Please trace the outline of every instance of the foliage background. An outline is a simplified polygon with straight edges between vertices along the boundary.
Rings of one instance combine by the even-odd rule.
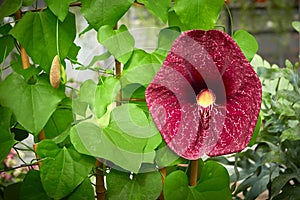
[[[88,1],[82,1],[82,8],[75,7],[70,9],[71,13],[61,10],[49,1],[49,9],[23,16],[16,27],[1,26],[0,31],[1,35],[0,54],[5,58],[15,45],[14,38],[24,46],[32,59],[30,69],[23,70],[19,53],[16,48],[7,60],[0,57],[2,63],[0,91],[0,129],[2,134],[0,138],[0,159],[4,160],[13,145],[17,150],[24,149],[34,151],[23,143],[30,133],[38,143],[39,131],[43,128],[47,139],[40,142],[36,151],[42,162],[40,171],[31,170],[23,181],[8,185],[1,184],[0,199],[18,198],[23,199],[93,199],[95,194],[91,182],[97,177],[106,176],[107,199],[157,199],[163,188],[161,180],[165,176],[152,163],[165,166],[168,174],[164,185],[165,199],[178,199],[182,195],[187,195],[189,199],[206,199],[213,196],[217,199],[225,199],[238,198],[242,192],[245,199],[254,199],[267,189],[271,198],[278,199],[297,196],[299,192],[298,152],[299,130],[299,88],[298,65],[286,61],[287,68],[281,69],[256,56],[252,62],[264,85],[264,106],[261,115],[262,126],[256,130],[252,148],[231,157],[221,157],[199,162],[199,171],[197,187],[188,186],[189,170],[187,160],[179,159],[166,149],[153,125],[145,104],[141,102],[126,102],[121,106],[113,109],[112,104],[118,103],[115,99],[120,85],[116,78],[115,68],[116,62],[112,55],[124,65],[123,93],[124,97],[143,98],[143,91],[161,64],[172,41],[178,33],[178,28],[161,30],[169,19],[169,25],[177,25],[183,30],[194,28],[207,29],[214,28],[224,1],[217,1],[210,11],[209,22],[204,22],[184,13],[198,14],[192,5],[183,1],[168,12],[168,0],[158,5],[151,1],[142,0],[146,7],[132,7],[121,20],[128,27],[120,26],[117,32],[113,28],[121,12],[126,12],[133,1],[111,1],[106,5],[108,9],[117,2],[123,4],[119,10],[110,12],[102,19],[110,19],[100,24],[93,20],[97,17],[97,7],[92,7]],[[56,53],[60,55],[61,61],[68,75],[67,87],[62,83],[60,89],[54,90],[49,83],[49,73],[52,59]],[[131,157],[132,162],[128,162],[129,155],[124,154],[127,159],[123,160],[106,151],[112,147],[108,145],[111,141],[121,149],[131,152],[145,153],[150,157]],[[15,4],[10,4],[12,9],[1,10],[2,16],[11,15],[4,24],[13,19],[13,15],[22,5],[30,5],[35,1],[20,1],[14,0]],[[143,139],[124,136],[124,130],[132,131],[136,124],[149,130]],[[95,164],[95,157],[101,157],[111,161],[100,167]],[[228,20],[223,7],[223,14],[217,23],[227,26]],[[83,15],[95,29],[84,31],[87,26],[86,22],[82,26]],[[234,172],[230,178],[226,169],[218,163],[233,167]],[[137,44],[138,36],[143,36],[147,38],[153,38],[142,44]],[[24,161],[23,165],[30,168],[36,165],[36,161]],[[134,121],[123,121],[123,125],[118,124],[118,115]],[[241,181],[238,187],[234,184],[231,192],[229,186],[230,182]],[[110,37],[125,42],[116,44],[109,41]],[[250,41],[244,50],[255,46],[255,42]],[[130,30],[131,36],[126,29],[143,27],[143,30]],[[142,71],[149,78],[135,76]],[[209,5],[210,1],[198,1],[202,5]],[[61,6],[66,8],[71,1],[67,1]],[[28,116],[36,116],[35,120],[28,120]],[[105,166],[113,166],[112,170],[107,171]],[[149,18],[149,25],[145,23],[145,18]],[[125,93],[134,88],[134,93]],[[24,98],[24,93],[33,98]],[[16,72],[4,79],[12,71]],[[113,137],[107,137],[110,133],[114,133]],[[134,25],[136,15],[139,19]],[[4,169],[8,166],[2,165],[0,169]],[[102,54],[107,49],[111,52]],[[154,21],[156,28],[151,27]],[[250,39],[244,36],[243,41]],[[95,81],[84,81],[91,78]],[[119,141],[130,141],[125,144]],[[77,47],[72,43],[75,39]],[[31,24],[31,19],[37,23]],[[180,15],[180,20],[175,16]],[[90,119],[91,114],[94,121]]]

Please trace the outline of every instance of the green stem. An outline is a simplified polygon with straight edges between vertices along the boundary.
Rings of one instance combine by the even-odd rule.
[[[58,29],[59,31],[59,20],[57,17],[56,26],[56,44],[57,54],[59,58],[60,62],[61,62],[59,47],[59,37],[58,33],[59,35]]]
[[[233,20],[231,12],[228,5],[226,3],[225,6],[227,12],[229,16],[230,24],[230,35],[233,36]]]

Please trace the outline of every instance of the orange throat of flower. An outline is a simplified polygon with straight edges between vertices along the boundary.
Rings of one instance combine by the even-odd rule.
[[[197,104],[200,106],[204,108],[210,107],[214,104],[216,99],[215,95],[212,91],[208,89],[205,89],[201,91],[200,92],[197,96]]]

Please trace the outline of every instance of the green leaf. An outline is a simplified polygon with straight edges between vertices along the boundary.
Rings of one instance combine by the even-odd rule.
[[[3,61],[9,54],[13,49],[14,47],[14,38],[12,36],[8,35],[5,36],[1,37],[0,38],[0,63],[4,62]]]
[[[40,67],[36,67],[32,65],[28,66],[30,67],[26,69],[23,68],[21,56],[18,54],[14,54],[13,60],[11,62],[11,66],[14,72],[15,72],[23,76],[26,81],[30,81],[28,80],[36,76],[37,76],[41,73],[42,69]]]
[[[9,109],[4,107],[0,107],[0,162],[4,160],[9,153],[15,142],[13,136],[10,132],[10,124],[12,115],[12,111]]]
[[[172,166],[182,162],[184,159],[179,156],[166,145],[164,141],[156,151],[156,156],[155,161],[159,167],[161,167]]]
[[[57,0],[45,0],[45,1],[52,12],[58,17],[62,23],[68,14],[69,10],[69,4],[76,1],[77,0],[63,0],[65,1]]]
[[[107,111],[107,108],[111,103],[116,102],[116,99],[121,87],[120,82],[119,80],[113,77],[109,77],[107,78],[106,78],[103,84],[98,86],[97,86],[94,98],[94,108],[96,116],[98,119],[102,117]]]
[[[8,185],[9,186],[5,189],[4,194],[4,200],[19,200],[20,195],[20,191],[21,187],[23,184],[22,182],[17,182],[19,183],[15,183]]]
[[[5,81],[0,84],[0,104],[4,106],[9,107],[13,112],[17,120],[25,129],[34,134],[37,135],[40,131],[43,128],[61,100],[65,97],[64,91],[59,89],[53,89],[49,83],[49,81],[45,75],[38,77],[35,84],[30,84],[26,83],[24,79],[20,75],[13,73],[6,78]]]
[[[22,5],[25,6],[29,6],[33,4],[35,0],[23,0],[23,1]]]
[[[125,25],[119,26],[121,27],[117,30],[113,30],[113,26],[108,25],[104,25],[99,29],[98,34],[98,41],[105,46],[114,57],[119,61],[124,64],[129,60],[132,54],[134,47],[135,42],[133,37],[130,33]]]
[[[284,130],[280,136],[282,142],[286,140],[300,140],[300,125],[299,123],[293,128],[288,128]]]
[[[104,129],[104,132],[107,136],[120,150],[140,154],[143,156],[143,161],[146,162],[153,163],[154,157],[155,157],[154,150],[161,142],[161,137],[158,133],[156,127],[153,122],[149,121],[144,112],[140,108],[133,104],[123,104],[122,106],[118,106],[112,111],[109,126]]]
[[[212,161],[206,161],[202,170],[201,177],[197,183],[196,190],[202,193],[202,194],[205,198],[206,199],[212,198],[213,199],[231,199],[231,192],[229,186],[230,178],[229,180],[229,175],[226,168],[220,164],[216,162]]]
[[[2,21],[4,17],[6,17],[13,14],[19,10],[19,9],[22,5],[22,0],[4,0],[0,5],[0,21]]]
[[[157,171],[155,171],[146,173],[134,174],[132,179],[130,179],[130,174],[114,170],[111,170],[107,175],[107,195],[108,199],[113,200],[138,200],[136,199],[145,200],[150,200],[157,199],[161,193],[162,187],[161,174]]]
[[[299,33],[300,33],[300,22],[298,21],[293,21],[292,24],[293,28]]]
[[[113,109],[111,114],[111,118],[109,126],[106,128],[109,130],[119,131],[123,133],[121,137],[126,135],[141,139],[148,138],[155,136],[158,132],[158,131],[155,125],[149,121],[143,110],[136,106],[135,104],[130,103],[128,104],[124,104]],[[126,142],[124,141],[115,141],[118,142]],[[110,137],[112,137],[112,134],[109,134]]]
[[[297,199],[300,195],[300,188],[297,184],[293,185],[287,184],[288,185],[284,185],[286,186],[282,188],[282,192],[278,195],[273,198],[273,200],[277,200],[292,199]]]
[[[0,33],[2,36],[7,35],[8,35],[9,31],[12,29],[12,25],[11,27],[10,23],[6,23],[8,24],[1,25],[0,28]]]
[[[171,0],[159,0],[161,1],[153,0],[138,0],[138,2],[143,3],[148,10],[153,14],[163,21],[165,24],[167,21],[168,15],[168,11],[171,5]]]
[[[165,180],[164,191],[164,196],[166,200],[173,199],[171,200],[178,199],[197,200],[216,199],[220,199],[227,200],[231,199],[231,192],[229,186],[229,176],[227,170],[221,165],[213,161],[207,161],[203,167],[200,179],[198,181],[196,186],[188,186],[188,178],[184,172],[179,170],[173,172],[167,176]]]
[[[134,171],[138,171],[140,165],[141,155],[131,154],[127,152],[123,151],[123,152],[118,149],[118,147],[113,144],[106,136],[98,126],[92,123],[88,122],[82,122],[73,127],[72,128],[70,134],[71,141],[77,151],[84,154],[102,158],[109,160],[114,163],[121,166],[126,169],[133,169]],[[132,162],[128,162],[129,159]]]
[[[256,143],[256,139],[260,131],[261,124],[262,122],[261,115],[259,115],[257,120],[255,128],[253,132],[252,137],[248,145],[249,146],[251,147],[252,146]]]
[[[34,170],[30,170],[25,177],[21,188],[20,195],[21,199],[24,200],[42,200],[40,199],[47,200],[51,200],[51,199],[46,193],[43,187],[40,176],[40,171]]]
[[[74,43],[73,43],[70,48],[68,53],[67,58],[73,63],[77,64],[77,56],[81,48],[82,47],[78,46]]]
[[[300,102],[300,98],[299,94],[293,91],[294,90],[289,90],[281,89],[283,90],[278,90],[276,94],[276,97],[279,99],[283,99],[288,101],[292,103],[296,103]]]
[[[139,50],[135,50],[131,58],[128,63],[124,66],[124,70],[122,74],[121,80],[122,84],[123,87],[129,84],[134,83],[138,83],[144,86],[147,86],[151,81],[154,77],[157,72],[160,68],[164,59],[164,57],[154,52],[155,53],[149,54],[147,53],[143,50],[137,49]],[[143,76],[140,75],[143,74]]]
[[[159,53],[163,55],[166,57],[175,39],[180,35],[180,31],[178,28],[174,27],[171,27],[163,29],[159,32],[158,41],[158,49],[155,51],[157,52],[161,52]]]
[[[91,200],[95,198],[94,191],[94,187],[93,189],[92,184],[89,178],[87,176],[84,181],[75,189],[67,199],[68,200]]]
[[[249,61],[253,60],[252,59],[256,53],[258,49],[258,44],[254,36],[251,35],[251,34],[244,30],[239,30],[234,33],[233,38],[241,49],[243,53],[247,59]]]
[[[289,72],[288,69],[284,68],[269,68],[263,67],[259,67],[257,68],[257,72],[259,76],[260,77],[265,79],[269,79],[272,80],[277,79],[282,77],[286,77],[289,76]]]
[[[115,27],[115,26],[119,20],[127,11],[130,7],[134,1],[135,0],[112,0],[108,1],[90,0],[82,0],[82,5],[81,12],[91,26],[92,25],[97,31],[101,26],[106,25],[110,25],[111,27]]]
[[[174,10],[181,22],[185,27],[180,27],[181,30],[195,29],[199,29],[206,30],[213,29],[218,19],[224,3],[224,0],[213,0],[215,1],[207,0],[196,0],[192,1],[188,0],[179,0],[174,2]]]
[[[11,63],[12,68],[14,71],[15,72],[23,76],[25,80],[25,81],[29,81],[32,77],[37,76],[39,75],[42,70],[42,69],[38,67],[39,68],[35,68],[35,67],[31,65],[29,68],[25,69],[23,67],[21,62],[21,58],[22,57],[18,56],[18,61],[13,63],[12,65]]]
[[[48,73],[54,56],[58,54],[56,44],[56,28],[58,22],[58,42],[60,58],[62,60],[68,55],[69,51],[73,44],[76,34],[75,18],[74,14],[68,13],[66,19],[62,22],[58,21],[56,16],[48,9],[40,12],[27,12],[23,17],[17,24],[10,32],[21,44],[32,59],[36,63],[40,64],[43,69]]]
[[[188,30],[187,26],[183,24],[180,20],[179,16],[175,13],[174,9],[170,9],[168,15],[168,23],[169,27],[177,27],[181,30]]]
[[[51,139],[59,135],[69,128],[74,120],[72,110],[68,109],[57,109],[52,115],[48,121],[44,128],[45,137],[48,139]]]
[[[87,107],[88,109],[88,104],[85,102],[80,101],[77,97],[76,99],[73,99],[72,104],[72,111],[73,113],[81,116],[86,117]]]
[[[131,171],[137,173],[141,165],[144,156],[140,153],[136,153],[128,151],[125,151],[121,149],[110,140],[106,134],[104,134],[102,130],[96,125],[92,123],[88,122],[82,122],[73,127],[72,128],[70,134],[71,141],[77,151],[84,154],[102,158],[110,161],[126,170]]]
[[[36,151],[41,159],[46,158],[42,162],[40,169],[40,174],[42,183],[47,195],[55,199],[60,199],[64,197],[73,191],[87,176],[92,169],[95,163],[95,159],[88,156],[82,155],[77,152],[73,147],[67,148],[66,147],[60,148],[52,141],[48,140],[43,140],[38,146]]]
[[[72,104],[73,112],[77,114],[85,117],[87,108],[89,106],[92,111],[94,108],[95,94],[97,86],[95,82],[93,80],[89,79],[90,80],[87,80],[81,84],[79,92],[77,98],[73,99]]]
[[[137,83],[132,83],[134,84],[129,84],[125,86],[122,87],[122,98],[125,99],[129,99],[130,101],[130,98],[134,98],[145,99],[145,92],[146,88],[143,86]],[[145,101],[142,103],[146,103]],[[137,103],[136,101],[135,103]]]
[[[10,130],[11,124],[12,113],[11,109],[10,109],[6,107],[1,107],[0,105],[0,126],[7,130]]]
[[[283,187],[284,187],[287,182],[297,177],[297,174],[282,174],[278,176],[272,181],[271,186],[271,197],[273,197],[277,195],[281,192]]]
[[[188,178],[184,172],[180,170],[177,170],[173,172],[166,177],[164,187],[164,198],[167,200],[171,199],[175,200],[184,199],[189,199],[187,198],[193,199],[189,196],[191,193],[190,189],[191,190],[188,185]],[[199,197],[199,200],[202,198],[200,197]]]

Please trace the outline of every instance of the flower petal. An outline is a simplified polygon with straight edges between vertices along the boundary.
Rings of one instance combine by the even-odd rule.
[[[239,151],[246,147],[251,138],[256,122],[260,108],[261,100],[261,85],[256,74],[237,45],[231,37],[220,31],[214,30],[210,31],[195,30],[185,32],[176,39],[171,48],[163,65],[146,90],[146,101],[154,121],[167,144],[170,148],[180,156],[191,160],[197,159],[205,154],[212,156],[230,153]],[[216,103],[213,107],[208,129],[204,130],[201,125],[200,120],[201,115],[196,100],[196,95],[202,90],[208,88],[213,91],[216,96]]]

